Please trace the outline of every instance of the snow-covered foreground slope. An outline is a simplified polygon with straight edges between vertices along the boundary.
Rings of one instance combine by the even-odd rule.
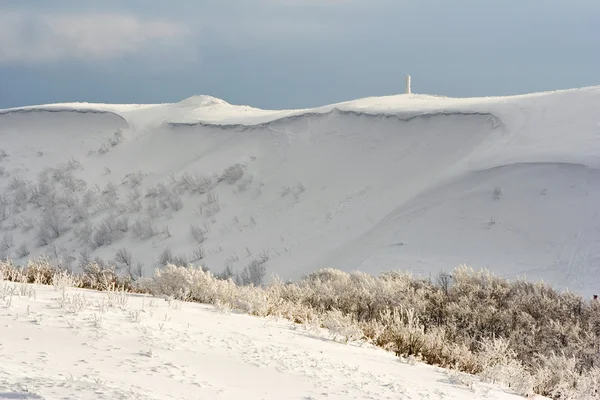
[[[547,281],[586,295],[597,293],[600,274],[600,228],[597,217],[600,206],[600,87],[510,97],[462,99],[417,95],[405,95],[365,99],[308,110],[271,111],[233,105],[207,96],[196,96],[176,104],[142,105],[65,104],[0,110],[0,192],[3,197],[1,252],[20,262],[41,252],[76,266],[82,249],[109,262],[122,247],[131,252],[131,264],[143,263],[146,275],[159,265],[163,250],[220,272],[227,266],[239,271],[254,260],[268,258],[267,271],[292,280],[324,266],[375,273],[391,269],[407,269],[426,276],[464,264],[488,268],[500,275]],[[55,168],[40,179],[38,175],[47,168]]]
[[[125,294],[17,284],[0,280],[0,338],[0,399],[182,399],[378,399],[520,399],[507,390],[479,382],[473,377],[459,375],[433,367],[401,360],[390,353],[358,343],[344,344],[335,342],[324,332],[311,331],[284,321],[221,313],[209,306]]]

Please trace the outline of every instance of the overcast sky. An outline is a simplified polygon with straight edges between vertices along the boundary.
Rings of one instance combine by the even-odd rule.
[[[412,74],[414,92],[462,97],[512,94],[596,85],[600,83],[600,0],[454,0],[31,0],[0,0],[0,108],[56,102],[77,101],[120,103],[174,102],[196,94],[209,94],[232,103],[279,109],[317,106],[361,97],[401,93],[404,89],[404,74]]]

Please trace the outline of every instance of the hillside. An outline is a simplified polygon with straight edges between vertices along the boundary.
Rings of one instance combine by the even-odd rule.
[[[95,399],[241,399],[398,399],[472,399],[491,398],[499,400],[524,399],[499,386],[483,383],[476,377],[397,358],[390,352],[359,342],[347,344],[334,341],[326,331],[271,318],[260,318],[218,311],[212,306],[124,294],[119,292],[98,292],[59,286],[24,285],[0,280],[0,356],[0,399]]]
[[[193,262],[220,273],[227,265],[238,271],[253,261],[266,263],[268,273],[292,280],[323,266],[374,273],[391,269],[406,269],[425,276],[466,263],[477,268],[486,267],[500,275],[546,281],[588,296],[599,291],[597,281],[600,274],[600,226],[597,219],[600,197],[600,86],[509,97],[456,99],[436,96],[406,95],[362,99],[313,109],[271,111],[229,104],[209,96],[195,96],[179,103],[150,105],[58,104],[0,110],[0,254],[21,262],[42,253],[77,268],[79,260],[99,257],[109,263],[120,249],[127,249],[132,257],[119,255],[117,265],[149,274],[166,259]]]

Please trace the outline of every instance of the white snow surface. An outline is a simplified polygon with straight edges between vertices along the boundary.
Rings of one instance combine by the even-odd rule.
[[[399,359],[391,353],[359,343],[345,344],[333,341],[326,332],[310,330],[284,321],[217,312],[213,307],[141,296],[73,289],[55,289],[50,286],[23,285],[0,281],[0,290],[5,294],[14,289],[14,295],[0,298],[0,399],[36,399],[43,400],[66,399],[90,400],[149,399],[245,399],[249,400],[364,399],[380,400],[391,399],[476,399],[515,400],[523,398],[510,393],[509,389],[482,383],[472,376],[454,374],[439,368]]]
[[[80,227],[88,221],[95,230],[108,213],[151,222],[164,233],[141,240],[128,233],[90,252],[109,261],[120,247],[130,249],[134,262],[144,262],[146,275],[157,266],[158,255],[166,248],[189,259],[198,245],[189,234],[191,223],[207,230],[202,263],[218,273],[228,264],[239,271],[261,252],[269,252],[268,272],[289,280],[323,267],[378,273],[390,269],[406,269],[425,277],[464,263],[477,268],[484,267],[509,278],[524,276],[531,280],[542,280],[587,296],[600,292],[600,169],[600,86],[576,89],[506,97],[456,98],[414,94],[367,98],[312,109],[292,110],[264,110],[231,104],[210,96],[194,96],[181,102],[150,105],[123,105],[76,103],[45,105],[0,110],[0,148],[6,155],[0,159],[0,195],[15,196],[10,180],[19,176],[35,183],[40,172],[75,157],[82,164],[73,175],[101,191],[110,181],[117,186],[118,202],[91,210],[83,219],[65,221],[68,230],[48,245],[38,246],[36,223],[43,219],[44,210],[31,206],[8,213],[1,226],[4,234],[11,235],[15,245],[5,250],[16,262],[24,262],[15,249],[24,242],[32,255],[52,254],[74,264],[84,244]],[[183,173],[215,175],[238,163],[244,176],[234,184],[222,182],[208,193],[218,197],[219,208],[212,208],[206,194],[179,194],[182,208],[164,210],[144,193],[161,182],[174,193],[170,178],[180,179]],[[107,142],[118,128],[124,132],[124,142],[102,154],[92,152]],[[131,173],[141,173],[139,208],[131,207]]]

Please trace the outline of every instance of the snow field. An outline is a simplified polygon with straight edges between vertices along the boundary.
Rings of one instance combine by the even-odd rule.
[[[0,348],[0,398],[59,399],[199,399],[395,399],[399,398],[426,399],[438,398],[451,399],[519,399],[495,386],[478,382],[476,378],[400,359],[389,353],[360,343],[342,344],[332,341],[325,332],[309,331],[283,320],[219,312],[211,306],[119,292],[100,292],[71,288],[58,283],[57,287],[1,281],[0,286],[0,334],[3,339]]]

